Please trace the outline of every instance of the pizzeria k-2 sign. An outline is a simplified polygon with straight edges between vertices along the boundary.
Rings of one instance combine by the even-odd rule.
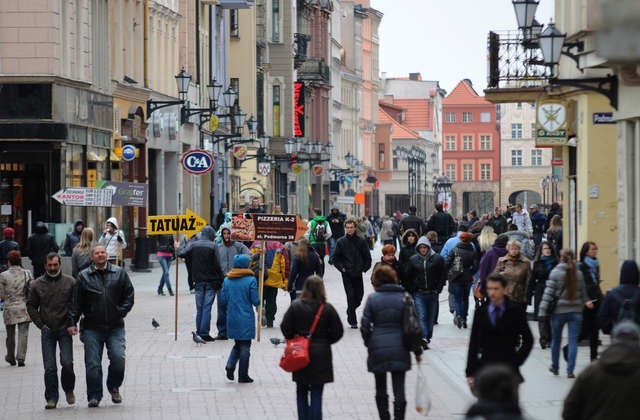
[[[308,228],[304,222],[299,216],[295,215],[261,214],[259,213],[239,213],[231,215],[231,239],[241,241],[252,241],[256,240],[265,241],[276,241],[285,242],[297,240],[305,234]]]
[[[537,101],[536,118],[536,133],[535,135],[536,147],[545,147],[562,146],[567,144],[568,137],[567,122],[567,104],[564,100],[549,99]]]

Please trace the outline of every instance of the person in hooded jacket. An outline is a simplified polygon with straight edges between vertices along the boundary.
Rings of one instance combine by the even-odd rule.
[[[225,367],[227,379],[233,381],[236,366],[239,362],[238,383],[250,383],[254,381],[248,375],[251,341],[255,336],[255,316],[254,309],[260,305],[260,299],[257,280],[253,275],[253,271],[249,269],[250,256],[241,254],[234,257],[232,270],[228,272],[223,283],[219,299],[227,310],[227,330],[228,338],[236,340],[231,351]]]
[[[72,256],[73,248],[79,243],[83,229],[85,228],[84,222],[81,220],[77,220],[74,224],[72,231],[67,233],[65,239],[63,246],[63,251],[66,256]]]
[[[127,244],[124,233],[119,227],[117,219],[114,217],[109,217],[106,222],[106,228],[98,241],[99,245],[105,246],[108,256],[108,263],[124,266],[122,255],[122,250],[127,249]]]
[[[469,296],[470,290],[473,280],[473,276],[479,267],[478,254],[471,243],[473,236],[470,232],[462,232],[458,235],[460,240],[448,255],[445,266],[448,280],[450,284],[454,299],[455,310],[454,323],[458,328],[467,328],[467,323]],[[454,271],[456,268],[454,264],[458,255],[460,256],[462,271]]]
[[[408,229],[402,234],[401,241],[401,246],[399,255],[398,260],[400,268],[400,280],[403,285],[406,280],[406,273],[409,266],[408,264],[410,259],[416,252],[416,246],[418,239],[417,232],[413,229]]]
[[[418,241],[416,248],[417,252],[411,257],[408,264],[407,275],[403,284],[406,290],[411,293],[416,306],[417,315],[421,322],[423,337],[422,348],[427,350],[433,334],[433,326],[435,322],[438,299],[446,280],[445,275],[444,261],[442,257],[431,249],[431,244],[427,238],[423,236]]]
[[[328,241],[329,247],[329,253],[330,259],[333,254],[338,239],[344,236],[345,232],[344,227],[344,223],[346,219],[346,215],[340,211],[337,207],[332,207],[330,213],[325,217],[329,224],[332,234]]]
[[[342,323],[338,314],[333,305],[327,302],[325,289],[323,280],[320,276],[312,275],[305,281],[300,298],[294,301],[285,313],[280,326],[283,335],[287,340],[297,336],[308,336],[310,330],[320,306],[324,305],[315,330],[309,344],[309,364],[304,368],[292,373],[292,378],[296,385],[298,420],[322,420],[322,397],[324,385],[334,381],[331,346],[340,340],[344,333]]]
[[[567,420],[606,420],[614,418],[618,420],[634,420],[638,418],[638,391],[640,387],[640,327],[632,321],[622,321],[613,329],[612,338],[612,344],[602,354],[599,360],[595,361],[582,371],[571,388],[565,399],[562,416]]]
[[[298,239],[298,244],[294,255],[291,262],[291,266],[287,289],[291,292],[294,292],[296,296],[299,296],[303,289],[304,284],[307,278],[320,272],[322,264],[318,255],[312,247],[308,239],[304,238]]]
[[[637,263],[633,260],[625,260],[622,265],[620,270],[619,285],[607,291],[598,312],[598,323],[604,334],[610,334],[618,320],[624,300],[629,300],[631,304],[635,303],[635,322],[640,325],[640,288],[638,287],[640,278],[640,274]]]
[[[404,385],[406,372],[411,369],[410,350],[405,346],[403,338],[403,316],[405,301],[404,297],[405,291],[403,287],[399,285],[396,273],[389,266],[384,266],[373,272],[372,281],[375,292],[369,295],[362,315],[360,331],[368,351],[367,366],[369,371],[375,375],[376,392],[375,399],[380,419],[390,419],[387,389],[387,372],[391,373],[392,384],[394,395],[394,419],[404,419],[406,407],[406,402]],[[413,349],[417,363],[421,360],[422,349]]]
[[[321,209],[314,209],[314,216],[308,223],[307,227],[308,229],[305,235],[309,240],[312,246],[318,254],[322,262],[324,263],[325,252],[327,247],[328,242],[332,236],[330,224],[321,213]],[[324,227],[324,237],[317,237],[316,233],[319,229],[318,226]],[[324,272],[324,264],[319,275],[323,276]]]
[[[52,252],[58,252],[59,248],[53,236],[48,233],[49,232],[46,224],[41,221],[37,221],[32,233],[27,240],[23,255],[30,257],[33,269],[33,277],[37,278],[44,274],[45,270],[44,266],[46,255]]]
[[[216,339],[210,336],[211,313],[211,309],[216,296],[220,291],[224,276],[221,269],[217,250],[214,242],[215,238],[215,232],[213,228],[207,224],[200,233],[200,238],[192,242],[188,242],[186,247],[178,249],[178,256],[182,258],[189,258],[191,262],[191,273],[195,286],[196,316],[196,334],[206,341],[213,341]],[[218,311],[223,307],[221,302],[218,307]]]
[[[532,277],[529,286],[529,293],[528,291],[529,301],[533,296],[534,302],[534,315],[538,323],[540,342],[541,349],[545,349],[549,347],[551,338],[551,328],[549,318],[539,318],[538,313],[543,294],[552,269],[557,265],[558,259],[555,250],[551,244],[543,240],[540,245],[533,262]]]

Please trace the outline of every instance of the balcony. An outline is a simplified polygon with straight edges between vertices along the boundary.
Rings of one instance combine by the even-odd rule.
[[[299,69],[302,64],[307,58],[307,46],[312,36],[302,33],[294,33],[294,53],[295,51],[294,60],[294,68]]]
[[[298,70],[298,80],[310,82],[319,82],[329,84],[330,82],[330,69],[329,67],[322,58],[309,58],[301,64]]]
[[[490,32],[488,38],[488,88],[484,91],[486,99],[494,103],[519,102],[535,102],[550,76],[549,67],[542,65],[542,55],[540,49],[524,48],[522,35],[520,31],[502,31],[498,32]]]
[[[220,8],[227,9],[247,9],[253,7],[255,4],[255,0],[218,0],[218,4]],[[209,0],[201,3],[215,3]]]

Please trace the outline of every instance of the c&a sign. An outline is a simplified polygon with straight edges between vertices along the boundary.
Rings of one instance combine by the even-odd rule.
[[[183,168],[188,172],[192,174],[199,175],[209,173],[213,168],[213,156],[207,151],[198,149],[194,149],[183,154],[181,161]]]

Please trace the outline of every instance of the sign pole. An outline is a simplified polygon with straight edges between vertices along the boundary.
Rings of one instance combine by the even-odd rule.
[[[258,309],[258,316],[257,341],[260,342],[261,334],[261,327],[263,308],[263,300],[264,280],[266,245],[266,241],[262,240],[261,243],[261,255],[259,275],[259,282],[258,280],[259,289],[260,305]]]
[[[179,259],[176,255],[175,261],[176,259],[176,268],[175,289],[175,293],[174,324],[174,341],[177,341],[178,329],[178,307],[179,285]],[[180,234],[176,233],[176,242],[178,242],[179,235]]]

